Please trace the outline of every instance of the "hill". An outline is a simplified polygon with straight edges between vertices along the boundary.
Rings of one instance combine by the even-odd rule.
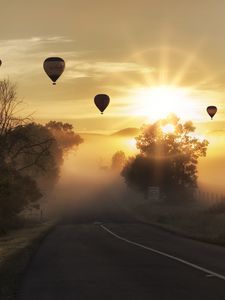
[[[137,128],[132,128],[132,127],[130,128],[126,128],[116,132],[111,135],[114,136],[120,136],[129,137],[133,137],[137,136],[140,132],[141,131]]]

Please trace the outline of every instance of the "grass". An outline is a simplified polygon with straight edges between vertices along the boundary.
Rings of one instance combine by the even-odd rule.
[[[143,221],[149,222],[160,227],[179,234],[195,239],[225,246],[225,200],[220,202],[212,204],[203,204],[198,203],[186,205],[169,205],[164,203],[158,204],[137,204],[133,209],[137,218]]]
[[[13,230],[4,235],[0,236],[0,299],[8,300],[12,300],[16,298],[16,293],[19,287],[26,267],[31,257],[37,248],[40,242],[47,234],[53,226],[53,224],[47,223],[41,224],[33,224],[29,227]]]

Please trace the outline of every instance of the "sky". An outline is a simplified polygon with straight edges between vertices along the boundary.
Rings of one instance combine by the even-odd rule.
[[[31,112],[36,120],[45,120],[54,119],[71,120],[80,131],[111,131],[128,127],[140,127],[143,122],[153,121],[171,111],[175,112],[183,119],[191,119],[198,123],[208,123],[209,119],[205,111],[207,105],[217,105],[219,110],[216,120],[216,130],[223,130],[223,122],[225,115],[224,103],[225,81],[225,20],[224,16],[225,2],[221,0],[199,0],[195,1],[167,0],[163,1],[143,0],[136,1],[78,0],[45,0],[33,1],[29,0],[7,1],[0,0],[2,13],[0,20],[0,57],[3,62],[0,73],[2,78],[8,77],[18,84],[19,97],[23,99],[24,110]],[[59,56],[65,59],[66,68],[56,87],[52,86],[42,67],[44,59],[50,56]],[[100,116],[92,98],[99,93],[110,94],[111,102],[104,116]]]
[[[207,183],[221,181],[225,175],[223,168],[225,139],[225,22],[224,14],[225,8],[225,0],[137,0],[112,0],[38,0],[0,0],[1,13],[0,24],[0,58],[3,63],[0,69],[0,79],[7,78],[17,83],[19,98],[23,100],[23,113],[28,114],[32,113],[34,119],[39,122],[46,122],[53,119],[67,121],[75,125],[75,129],[81,132],[99,132],[108,133],[128,127],[140,127],[144,123],[152,122],[172,112],[176,113],[182,120],[192,120],[197,128],[197,134],[209,140],[208,158],[199,168],[200,174],[207,174]],[[54,87],[43,69],[43,61],[50,56],[60,56],[66,61],[66,69]],[[104,115],[100,115],[92,100],[97,93],[105,93],[110,96],[111,102]],[[216,105],[219,111],[212,122],[206,112],[207,105]],[[211,172],[213,165],[218,169]]]

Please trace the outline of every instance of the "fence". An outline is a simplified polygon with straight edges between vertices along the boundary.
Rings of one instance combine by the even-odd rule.
[[[225,202],[225,194],[221,193],[217,193],[203,190],[199,189],[197,189],[196,192],[196,199],[200,201],[206,202],[217,203],[223,201]]]

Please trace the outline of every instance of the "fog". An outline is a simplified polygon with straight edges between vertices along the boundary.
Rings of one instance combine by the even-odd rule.
[[[136,151],[132,138],[126,137],[125,138],[91,134],[83,134],[84,142],[78,149],[74,149],[65,155],[63,165],[60,174],[59,181],[53,190],[44,196],[43,203],[48,202],[47,206],[51,209],[54,208],[58,210],[69,209],[75,209],[78,207],[85,206],[85,204],[96,203],[112,206],[116,203],[117,206],[123,202],[124,204],[127,198],[142,199],[142,195],[129,190],[121,176],[111,170],[111,158],[115,152],[121,150],[125,152],[127,157],[133,155]]]
[[[121,150],[125,152],[127,157],[134,155],[137,151],[133,137],[110,136],[98,134],[83,134],[84,143],[77,148],[72,150],[65,155],[63,165],[60,174],[60,179],[52,192],[45,195],[43,202],[47,201],[50,208],[57,208],[57,210],[61,210],[65,208],[74,209],[78,206],[93,203],[102,203],[109,206],[113,204],[126,206],[127,201],[131,203],[136,201],[141,203],[144,199],[142,195],[128,189],[122,177],[117,173],[111,172],[111,158],[115,152]],[[202,191],[208,191],[213,193],[224,194],[225,191],[223,183],[223,178],[225,178],[223,163],[225,159],[215,154],[215,147],[209,147],[208,156],[200,160],[199,167],[199,186]]]

